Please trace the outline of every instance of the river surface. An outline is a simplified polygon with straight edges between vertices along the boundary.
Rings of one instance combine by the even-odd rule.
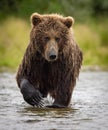
[[[61,109],[54,109],[46,108],[48,109],[42,108],[43,109],[37,108],[35,108],[25,103],[23,99],[19,89],[17,86],[15,79],[15,74],[11,73],[1,73],[0,76],[0,130],[108,130],[108,72],[91,72],[87,71],[89,72],[81,72],[75,88],[74,90],[73,97],[72,101],[69,108]]]

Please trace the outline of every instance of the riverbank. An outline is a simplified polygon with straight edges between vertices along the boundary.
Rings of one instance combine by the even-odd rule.
[[[104,71],[108,72],[108,66],[100,66],[102,67],[98,66],[82,66],[80,71],[83,72],[91,71],[92,72],[102,72],[100,71],[106,72]],[[17,71],[18,66],[17,68],[16,68],[2,67],[0,69],[0,73],[7,72],[12,73],[16,73]]]
[[[83,52],[83,66],[99,66],[99,68],[107,68],[108,66],[108,24],[108,19],[103,19],[105,20],[100,19],[102,20],[90,20],[89,22],[85,23],[78,23],[76,22],[73,26],[73,27],[75,38],[78,43],[80,47]],[[10,17],[0,23],[0,68],[8,68],[16,70],[17,66],[19,65],[24,54],[26,48],[29,42],[29,35],[31,27],[29,22],[23,19],[14,17]]]

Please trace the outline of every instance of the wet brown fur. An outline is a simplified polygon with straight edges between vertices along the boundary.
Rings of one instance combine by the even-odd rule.
[[[48,92],[55,100],[55,103],[61,104],[65,106],[68,106],[70,102],[71,97],[74,87],[76,83],[76,78],[78,77],[80,68],[82,63],[82,53],[75,41],[73,37],[73,35],[72,31],[70,27],[72,24],[71,22],[73,22],[71,18],[70,24],[68,21],[71,17],[65,17],[55,14],[49,15],[45,15],[33,14],[31,18],[32,24],[33,26],[30,35],[30,42],[27,48],[23,58],[22,62],[19,67],[16,78],[17,80],[18,85],[20,88],[20,83],[23,78],[24,78],[28,79],[31,84],[34,85],[35,88],[39,89],[43,96],[47,96]],[[53,30],[55,35],[60,37],[61,39],[60,43],[58,43],[58,49],[59,47],[58,54],[58,58],[56,61],[52,62],[48,62],[45,58],[46,44],[43,38],[44,37],[51,34],[51,30]],[[38,18],[33,20],[33,17],[37,17]],[[68,19],[66,22],[66,18]]]

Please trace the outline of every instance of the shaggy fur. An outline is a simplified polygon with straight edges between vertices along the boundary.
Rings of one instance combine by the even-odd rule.
[[[76,78],[78,77],[80,68],[82,63],[82,53],[75,41],[74,42],[73,33],[71,27],[73,23],[74,22],[72,17],[64,17],[56,14],[46,15],[42,15],[35,13],[31,16],[32,27],[30,35],[30,42],[27,48],[23,58],[22,62],[19,67],[16,78],[17,80],[18,85],[20,88],[20,83],[23,78],[26,78],[34,87],[40,91],[43,96],[44,97],[45,97],[49,94],[55,99],[54,102],[55,104],[59,104],[64,106],[68,106],[70,102],[71,97],[74,87],[76,83]],[[55,61],[51,62],[46,59],[45,56],[46,50],[48,50],[47,45],[47,40],[46,38],[46,42],[44,38],[46,35],[50,36],[56,36],[60,37],[60,41],[58,43],[56,40],[58,47],[58,57]]]

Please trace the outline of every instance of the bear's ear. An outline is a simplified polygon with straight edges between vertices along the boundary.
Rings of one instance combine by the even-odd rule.
[[[39,24],[42,20],[42,16],[41,15],[37,13],[33,13],[31,16],[31,23],[35,26]]]
[[[69,16],[65,18],[63,23],[69,28],[74,24],[74,18],[73,18]]]

